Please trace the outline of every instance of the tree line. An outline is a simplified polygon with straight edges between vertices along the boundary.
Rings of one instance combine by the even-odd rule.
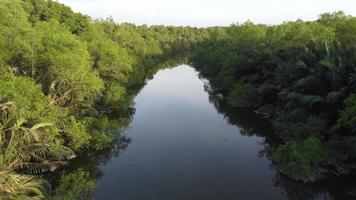
[[[192,50],[191,61],[201,74],[209,79],[214,93],[223,94],[225,100],[232,106],[252,109],[257,113],[272,120],[275,134],[280,140],[279,145],[275,145],[269,153],[278,170],[296,180],[311,182],[326,178],[329,175],[343,175],[351,173],[356,168],[356,75],[355,71],[356,51],[356,18],[346,15],[342,12],[321,14],[318,20],[310,22],[305,22],[301,20],[270,26],[247,22],[243,24],[236,24],[223,28],[214,28],[210,38],[194,45]]]

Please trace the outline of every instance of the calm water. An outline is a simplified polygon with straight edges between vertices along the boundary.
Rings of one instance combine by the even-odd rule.
[[[343,196],[342,192],[335,191],[331,194],[329,187],[321,185],[313,186],[296,183],[280,175],[272,166],[270,160],[266,158],[262,152],[268,147],[264,136],[268,135],[265,121],[245,112],[233,110],[212,100],[204,89],[204,81],[198,78],[198,73],[192,68],[186,65],[182,65],[172,69],[161,70],[147,84],[135,98],[135,106],[136,112],[130,125],[124,134],[133,140],[126,149],[118,156],[114,156],[107,162],[99,166],[102,175],[99,179],[94,195],[94,199],[101,200],[212,200],[287,199],[335,199],[330,196]]]

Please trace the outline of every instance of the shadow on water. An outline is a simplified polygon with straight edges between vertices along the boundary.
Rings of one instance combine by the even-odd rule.
[[[71,199],[75,196],[75,199],[92,199],[97,182],[104,174],[99,167],[105,165],[125,151],[133,140],[127,136],[122,136],[117,138],[112,148],[103,152],[93,153],[88,152],[74,160],[70,165],[64,168],[51,177],[53,181],[54,189],[58,193],[65,191],[66,195],[54,196],[53,199]],[[355,184],[352,179],[344,177],[333,178],[329,180],[311,184],[296,182],[281,174],[274,170],[273,182],[275,188],[279,188],[283,194],[283,199],[298,200],[312,200],[317,199],[324,200],[328,199],[333,200],[350,200],[355,198],[350,191],[355,188]],[[223,115],[225,119],[230,125],[239,127],[242,135],[249,137],[256,136],[262,138],[261,146],[263,147],[257,156],[269,158],[270,149],[274,147],[279,141],[274,138],[271,126],[268,120],[260,117],[250,111],[231,107],[218,95],[213,94],[210,90],[207,81],[203,79],[206,85],[205,90],[209,95],[209,102],[214,105],[215,109],[219,114]],[[146,77],[150,80],[160,69],[164,69],[168,66],[174,66],[166,64],[150,69]],[[144,87],[147,81],[143,85],[136,86],[131,95],[134,96]],[[127,117],[131,120],[136,110],[132,108],[131,116]],[[273,163],[269,168],[274,169]],[[268,196],[266,199],[270,199]]]
[[[273,180],[275,186],[282,189],[286,199],[293,200],[313,200],[317,199],[324,200],[356,200],[356,188],[355,177],[331,177],[327,180],[314,183],[308,183],[298,182],[276,171]],[[270,159],[271,157],[270,153],[272,148],[274,148],[279,142],[277,138],[273,134],[272,125],[268,119],[259,116],[249,110],[233,107],[223,100],[219,94],[215,94],[211,89],[208,82],[202,78],[205,83],[205,90],[209,95],[209,102],[213,104],[218,113],[222,114],[229,123],[229,124],[237,126],[242,129],[241,134],[247,136],[251,136],[255,135],[264,138],[262,145],[264,146],[263,150],[259,152],[259,156],[264,156]],[[271,168],[274,168],[273,164],[271,162]]]

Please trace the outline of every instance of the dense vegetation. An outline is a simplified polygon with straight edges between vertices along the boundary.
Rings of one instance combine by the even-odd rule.
[[[272,159],[280,171],[296,180],[309,181],[320,180],[331,174],[341,175],[350,173],[356,166],[356,93],[356,75],[355,71],[356,51],[356,18],[340,12],[329,14],[322,14],[316,22],[304,22],[300,20],[273,26],[260,25],[249,22],[224,28],[216,28],[209,39],[194,45],[191,61],[202,74],[210,80],[214,93],[223,94],[224,98],[233,106],[253,109],[257,113],[272,119],[275,133],[280,140],[280,144],[273,147],[270,152]]]
[[[199,29],[190,27],[138,26],[131,24],[115,24],[112,19],[102,20],[93,20],[86,16],[74,12],[69,8],[56,2],[48,0],[0,0],[0,149],[1,153],[0,166],[0,191],[2,199],[22,199],[29,197],[36,199],[44,198],[50,190],[49,186],[44,180],[37,176],[66,164],[68,160],[87,151],[102,151],[111,147],[120,137],[119,132],[128,122],[127,113],[131,104],[132,96],[128,88],[144,82],[150,71],[150,67],[163,60],[173,57],[182,56],[191,49],[191,44],[205,37]],[[68,182],[74,179],[87,183],[72,189],[73,193],[66,193],[55,191],[54,199],[73,199],[90,188],[91,182],[85,179],[87,171],[78,171],[61,179],[62,185],[56,190],[61,190]]]
[[[95,152],[108,150],[121,140],[120,131],[129,121],[129,115],[135,86],[140,85],[159,68],[153,66],[170,58],[191,55],[191,61],[201,74],[209,79],[215,93],[221,93],[230,104],[237,107],[247,107],[273,120],[276,133],[282,142],[271,150],[271,156],[281,171],[297,180],[312,181],[323,178],[329,174],[347,174],[354,168],[356,159],[356,93],[355,71],[356,19],[341,13],[323,14],[317,22],[290,22],[277,26],[256,25],[250,22],[240,25],[201,29],[189,27],[141,26],[114,23],[112,19],[96,20],[72,11],[66,6],[50,0],[0,0],[0,194],[3,199],[44,199],[52,192],[54,199],[76,199],[95,186],[95,181],[90,179],[87,171],[81,169],[61,178],[55,191],[50,190],[50,186],[41,175],[67,163],[71,159],[88,151]],[[75,182],[75,188],[66,184]]]

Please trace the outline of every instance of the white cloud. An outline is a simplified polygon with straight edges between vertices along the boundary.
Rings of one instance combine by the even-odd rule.
[[[351,15],[356,15],[356,0],[262,0],[57,0],[71,7],[75,10],[91,16],[95,18],[99,17],[104,18],[111,16],[118,22],[130,22],[138,24],[154,24],[177,25],[207,26],[220,25],[228,25],[235,22],[243,22],[249,19],[254,22],[271,24],[280,23],[284,21],[300,19],[309,20],[313,20],[317,18],[319,14],[326,12],[330,12],[342,10]]]

